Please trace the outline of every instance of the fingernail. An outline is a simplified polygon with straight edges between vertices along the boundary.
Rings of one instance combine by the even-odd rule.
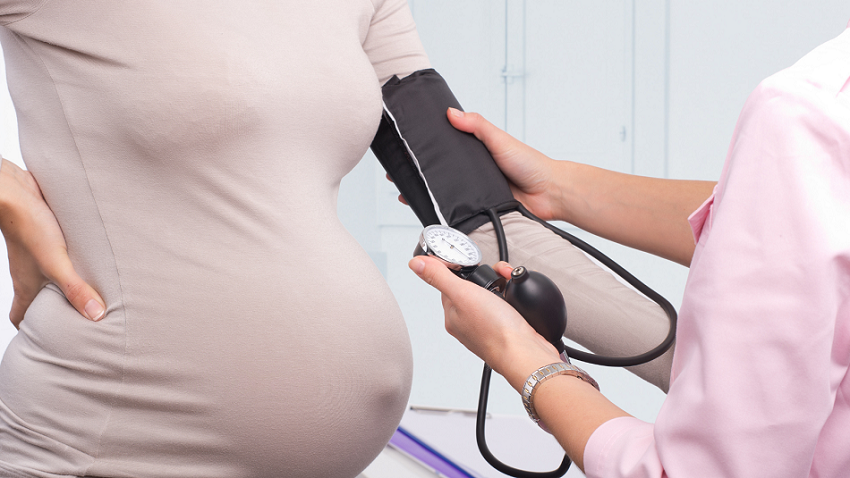
[[[100,303],[93,299],[92,299],[85,305],[85,312],[90,319],[94,321],[99,321],[103,316],[105,311],[103,307]]]
[[[461,111],[457,109],[450,107],[449,106],[449,111],[451,115],[459,118],[464,116],[464,113]]]
[[[415,272],[416,274],[420,274],[424,271],[425,265],[424,261],[420,260],[422,259],[415,258],[409,262],[409,266],[411,270]]]

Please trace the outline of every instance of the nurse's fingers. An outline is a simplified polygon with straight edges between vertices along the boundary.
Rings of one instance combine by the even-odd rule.
[[[409,265],[410,269],[426,282],[440,291],[450,299],[458,293],[458,289],[463,290],[469,286],[478,287],[473,284],[467,282],[459,278],[441,263],[437,260],[426,256],[417,256],[409,261]]]
[[[447,115],[450,122],[456,129],[472,134],[477,138],[484,143],[493,156],[498,156],[508,153],[515,149],[524,147],[525,145],[491,123],[478,113],[473,113],[465,112],[449,107]]]
[[[503,261],[499,261],[492,267],[498,274],[507,279],[510,279],[513,268],[509,263]]]

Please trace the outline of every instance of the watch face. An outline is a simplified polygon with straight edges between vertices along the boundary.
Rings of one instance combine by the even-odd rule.
[[[468,267],[478,265],[481,261],[481,253],[477,245],[467,236],[463,233],[450,227],[439,225],[433,225],[425,228],[422,234],[422,240],[425,244],[427,251],[446,262],[464,267]]]

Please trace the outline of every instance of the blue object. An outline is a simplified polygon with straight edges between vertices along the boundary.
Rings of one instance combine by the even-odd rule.
[[[401,427],[399,427],[390,440],[390,444],[406,454],[448,478],[477,478],[467,472],[461,467],[440,453],[417,438],[412,434]]]

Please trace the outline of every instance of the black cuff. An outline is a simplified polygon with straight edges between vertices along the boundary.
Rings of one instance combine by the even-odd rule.
[[[485,211],[495,209],[503,213],[516,204],[506,179],[483,144],[471,134],[462,132],[453,127],[446,117],[448,107],[461,108],[445,81],[434,69],[418,71],[403,79],[394,76],[382,87],[384,110],[378,131],[372,143],[371,148],[405,199],[424,226],[441,223],[435,208],[436,203],[447,224],[465,233],[469,233],[490,220]]]

